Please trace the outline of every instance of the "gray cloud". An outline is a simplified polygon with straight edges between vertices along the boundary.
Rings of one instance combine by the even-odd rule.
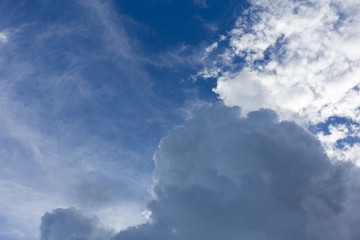
[[[358,187],[355,180],[359,178],[358,169],[350,164],[330,161],[317,139],[294,122],[285,121],[279,122],[277,115],[273,110],[263,109],[249,113],[246,118],[240,118],[240,108],[230,108],[220,104],[202,106],[192,112],[193,117],[182,125],[171,131],[168,136],[161,141],[159,149],[154,156],[156,166],[154,174],[155,185],[153,189],[154,199],[148,203],[148,209],[151,213],[149,222],[123,230],[111,239],[116,240],[128,240],[227,239],[257,240],[290,239],[296,240],[313,239],[337,240],[342,239],[358,239],[359,235],[356,227],[359,222],[356,205],[359,200]],[[48,223],[45,216],[42,223]],[[65,230],[75,231],[65,226]]]
[[[154,157],[156,164],[154,178],[157,183],[154,189],[156,198],[147,205],[151,213],[151,221],[146,224],[128,229],[119,233],[114,239],[120,240],[139,239],[299,239],[346,239],[345,234],[351,239],[351,229],[346,229],[343,221],[334,223],[335,219],[345,219],[344,210],[348,193],[348,165],[331,163],[317,139],[293,122],[279,122],[275,111],[264,109],[249,113],[247,118],[240,118],[239,108],[229,108],[218,104],[211,107],[203,107],[195,111],[192,119],[170,132],[169,136],[162,141]]]
[[[69,209],[57,209],[50,213],[46,213],[42,218],[41,231],[41,235],[40,240],[100,240],[105,239],[110,237],[111,232],[104,229],[100,226],[96,218],[92,217],[85,216],[79,211],[70,207]]]

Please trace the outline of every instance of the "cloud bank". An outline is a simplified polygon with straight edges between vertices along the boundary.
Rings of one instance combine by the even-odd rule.
[[[304,1],[284,0],[250,0],[251,5],[237,21],[233,29],[228,33],[224,50],[218,54],[214,61],[214,55],[209,57],[213,64],[205,68],[199,75],[218,78],[217,86],[214,90],[225,103],[230,106],[241,106],[245,114],[250,111],[262,108],[271,108],[277,111],[282,119],[291,119],[296,120],[304,125],[314,125],[326,121],[333,116],[344,117],[359,124],[360,120],[359,104],[360,100],[359,88],[360,60],[360,5],[359,1],[322,0],[318,1],[308,0]],[[332,137],[324,139],[329,154],[342,158],[341,152],[335,152],[334,145],[341,139],[341,135],[332,135]],[[339,131],[343,132],[343,126],[332,125]],[[351,127],[346,126],[344,131],[353,132]],[[224,36],[219,42],[224,42]]]
[[[294,122],[279,121],[275,111],[264,109],[249,113],[246,118],[240,118],[240,109],[236,107],[229,108],[219,103],[212,106],[206,105],[194,110],[192,119],[171,131],[167,137],[162,140],[154,157],[156,165],[154,175],[155,185],[153,189],[154,199],[148,203],[148,210],[151,214],[147,223],[129,228],[120,232],[111,239],[117,240],[206,239],[243,239],[247,240],[276,239],[327,239],[358,239],[360,233],[356,227],[360,220],[356,204],[359,198],[354,189],[359,186],[354,185],[357,171],[351,164],[339,163],[332,163],[324,152],[320,142],[316,138]],[[63,228],[61,224],[54,224],[46,219],[47,214],[43,219],[43,225],[54,230],[59,227],[64,231],[69,228]],[[48,237],[43,232],[42,240],[58,239]]]

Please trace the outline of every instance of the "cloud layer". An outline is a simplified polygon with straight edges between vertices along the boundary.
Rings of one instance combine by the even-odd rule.
[[[148,210],[151,214],[148,223],[126,229],[112,238],[117,240],[206,239],[243,239],[247,240],[276,239],[322,239],[326,240],[357,239],[360,235],[356,227],[360,220],[356,204],[359,199],[357,188],[358,170],[350,164],[331,163],[317,139],[295,123],[286,121],[279,122],[275,111],[264,109],[249,113],[247,118],[240,118],[239,108],[230,108],[218,103],[213,106],[206,105],[193,112],[193,118],[171,131],[168,136],[161,141],[159,149],[154,156],[156,167],[154,174],[155,186],[153,190],[154,198],[148,205]],[[58,228],[63,229],[62,234],[70,235],[72,230],[47,219],[58,214],[48,215],[43,218],[43,226],[56,232]],[[58,239],[49,237],[43,231],[42,240]],[[70,232],[64,233],[67,228]]]

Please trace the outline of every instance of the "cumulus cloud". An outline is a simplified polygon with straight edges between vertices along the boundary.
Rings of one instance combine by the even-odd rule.
[[[106,230],[100,226],[97,219],[93,217],[89,217],[84,215],[79,211],[70,207],[69,209],[57,209],[50,213],[46,213],[42,218],[41,231],[41,235],[40,240],[65,240],[63,239],[72,240],[102,240],[111,237],[111,232]]]
[[[219,104],[212,106],[203,106],[193,112],[193,118],[171,131],[168,136],[162,140],[154,158],[156,165],[154,176],[155,186],[153,190],[154,198],[148,205],[148,210],[151,214],[148,223],[126,229],[117,234],[113,239],[120,240],[147,239],[244,239],[248,240],[275,239],[357,239],[359,233],[354,226],[360,220],[354,206],[359,197],[353,189],[351,173],[356,173],[357,169],[350,164],[331,163],[317,139],[295,123],[286,121],[279,122],[277,115],[273,110],[263,109],[249,113],[247,118],[240,118],[239,108],[229,108]]]
[[[324,120],[333,115],[345,115],[354,119],[358,119],[358,104],[353,102],[360,97],[355,88],[359,83],[356,77],[360,70],[360,52],[356,50],[359,46],[358,36],[359,16],[348,12],[360,7],[359,3],[346,1],[343,3],[335,1],[290,1],[253,1],[253,7],[248,10],[250,20],[240,18],[230,35],[230,45],[235,56],[243,56],[247,64],[240,73],[226,75],[219,79],[219,85],[216,90],[230,104],[240,104],[245,106],[236,94],[227,94],[226,84],[231,85],[233,80],[236,88],[236,82],[259,84],[258,88],[251,88],[250,97],[257,93],[264,97],[257,100],[257,105],[266,107],[270,106],[280,110],[289,110],[305,117],[310,121],[316,123]]]
[[[360,120],[359,104],[360,100],[359,88],[360,60],[360,5],[359,1],[322,0],[318,1],[270,0],[251,0],[251,5],[237,21],[234,27],[226,37],[228,43],[223,52],[218,57],[215,64],[207,69],[206,73],[214,73],[210,76],[203,73],[203,77],[218,77],[218,85],[214,90],[226,104],[231,106],[236,105],[241,106],[245,114],[250,111],[265,107],[275,109],[282,119],[295,119],[305,124],[315,124],[326,121],[330,116],[338,116],[345,117],[359,124]],[[339,138],[334,140],[333,146]]]

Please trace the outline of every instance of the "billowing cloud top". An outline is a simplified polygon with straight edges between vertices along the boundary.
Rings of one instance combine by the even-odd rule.
[[[330,137],[320,136],[327,148],[329,154],[333,154],[337,141],[351,134],[359,135],[358,125],[360,121],[359,103],[360,103],[359,85],[360,65],[360,5],[359,1],[321,0],[296,1],[292,0],[274,0],[270,1],[262,0],[252,0],[250,8],[245,11],[243,16],[239,17],[234,27],[226,37],[221,37],[220,42],[226,40],[227,44],[224,51],[220,54],[215,64],[198,73],[204,77],[218,77],[217,86],[214,90],[227,105],[234,106],[241,106],[245,113],[261,108],[271,108],[279,112],[282,119],[295,119],[305,125],[314,125],[326,121],[333,116],[346,118],[355,123],[350,126],[336,126]],[[338,152],[335,157],[342,158],[347,158]],[[352,154],[353,159],[357,154]]]
[[[287,110],[297,113],[314,123],[326,120],[329,117],[334,115],[347,116],[359,121],[359,96],[357,87],[359,83],[358,77],[360,70],[359,14],[353,9],[359,9],[360,4],[356,1],[297,1],[287,0],[285,1],[252,1],[253,5],[246,13],[248,18],[240,17],[230,35],[230,44],[232,51],[232,58],[239,57],[244,57],[246,63],[243,70],[235,74],[225,74],[220,80],[216,90],[229,104],[236,105],[240,104],[247,111],[261,107],[271,107],[283,112]],[[241,92],[240,88],[246,89]]]
[[[247,118],[240,118],[240,109],[226,107],[221,104],[210,106],[204,106],[194,111],[193,118],[171,132],[161,143],[154,157],[156,164],[154,178],[157,183],[154,188],[154,200],[149,202],[148,209],[151,213],[149,222],[120,232],[113,239],[119,240],[204,239],[243,239],[250,240],[273,239],[327,239],[358,239],[360,233],[355,226],[360,219],[354,204],[359,197],[351,189],[354,169],[351,165],[331,163],[317,139],[293,122],[279,122],[275,111],[264,109],[249,113]],[[51,236],[51,231],[57,231],[58,224],[51,224],[50,215],[43,217],[43,223],[48,228],[47,236]],[[43,236],[42,240],[59,239]]]

